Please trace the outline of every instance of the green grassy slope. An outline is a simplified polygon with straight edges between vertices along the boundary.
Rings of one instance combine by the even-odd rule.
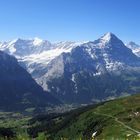
[[[27,140],[31,140],[33,137],[36,140],[89,140],[93,139],[100,140],[139,140],[140,138],[140,94],[111,101],[110,101],[96,105],[92,105],[85,107],[80,108],[66,113],[60,114],[39,115],[30,119],[30,117],[25,117],[18,114],[14,114],[14,116],[11,114],[6,114],[7,117],[1,113],[0,128],[0,132],[4,131],[8,131],[9,135],[14,135],[6,128],[11,128],[15,136],[12,140],[18,140],[22,139]],[[96,133],[96,135],[91,136]],[[2,139],[1,137],[0,135],[0,139]]]
[[[133,96],[115,100],[104,103],[95,107],[96,106],[91,106],[73,111],[70,113],[56,116],[56,117],[47,120],[46,121],[45,116],[43,120],[42,119],[34,121],[31,128],[30,127],[30,132],[37,129],[38,128],[40,128],[39,130],[41,133],[41,127],[43,132],[47,135],[50,140],[57,140],[61,139],[76,140],[88,140],[93,139],[92,134],[95,133],[94,139],[100,140],[105,139],[103,140],[108,140],[113,139],[111,140],[135,139],[139,139],[140,135],[140,94]],[[48,124],[47,128],[44,127]],[[34,123],[37,122],[39,123]]]

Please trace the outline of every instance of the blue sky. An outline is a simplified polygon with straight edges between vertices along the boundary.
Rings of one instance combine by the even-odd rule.
[[[0,0],[0,40],[4,41],[5,40],[9,40],[17,38],[29,38],[38,37],[52,41],[59,41],[70,40],[74,41],[88,40],[92,40],[96,39],[106,32],[112,32],[124,41],[127,42],[132,40],[140,44],[140,0]]]

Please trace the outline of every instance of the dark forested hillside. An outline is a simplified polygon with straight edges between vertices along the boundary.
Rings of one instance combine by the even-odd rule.
[[[17,111],[15,110],[21,111],[21,112],[27,108],[29,108],[33,107],[34,109],[37,107],[43,107],[57,104],[60,102],[54,98],[50,95],[43,91],[43,90],[32,78],[29,73],[20,66],[19,65],[15,58],[4,53],[0,51],[0,110],[7,111]]]

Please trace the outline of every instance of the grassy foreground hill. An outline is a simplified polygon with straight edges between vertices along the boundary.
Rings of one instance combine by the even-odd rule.
[[[21,127],[23,130],[19,132],[15,131],[15,135],[18,134],[18,138],[15,137],[14,139],[19,139],[19,135],[23,136],[25,135],[24,139],[30,140],[31,138],[35,138],[35,140],[94,140],[92,139],[101,140],[139,140],[140,138],[140,94],[139,94],[119,99],[102,103],[97,105],[92,105],[85,107],[80,108],[66,113],[60,114],[58,114],[40,115],[28,120],[28,119],[23,121],[23,117],[22,120],[22,128],[19,124],[18,122],[18,126],[14,126],[13,130],[19,130],[16,128]],[[24,131],[24,135],[23,135],[19,133]]]
[[[31,121],[32,126],[29,130],[30,134],[33,135],[35,131],[36,130],[44,132],[44,130],[46,134],[50,140],[68,139],[69,140],[81,140],[79,139],[86,140],[95,139],[100,140],[104,139],[105,140],[116,140],[121,139],[119,140],[132,139],[140,139],[140,94],[139,94],[131,96],[103,103],[99,105],[95,106],[90,106],[79,109],[72,111],[69,113],[62,114],[57,116],[50,117],[50,120],[46,115],[46,119],[43,115],[41,120],[41,116],[36,118],[32,119],[32,123]],[[44,127],[47,126],[46,128]]]

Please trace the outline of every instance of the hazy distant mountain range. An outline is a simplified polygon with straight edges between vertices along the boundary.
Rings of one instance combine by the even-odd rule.
[[[79,42],[68,42],[50,43],[49,41],[43,40],[37,38],[28,40],[18,39],[8,42],[0,43],[0,50],[6,52],[4,53],[5,57],[0,60],[2,66],[6,65],[9,69],[5,75],[9,74],[13,65],[19,68],[19,74],[14,70],[15,73],[11,75],[16,78],[19,76],[19,79],[22,80],[21,75],[25,78],[18,87],[22,85],[21,90],[24,86],[28,85],[27,91],[30,91],[34,86],[39,88],[39,91],[35,90],[37,95],[41,96],[40,92],[46,91],[47,96],[53,100],[53,102],[70,103],[82,104],[84,103],[88,104],[92,102],[97,102],[110,99],[115,98],[119,96],[140,92],[140,46],[132,42],[126,45],[118,38],[112,33],[108,33],[103,36],[95,41]],[[16,96],[21,97],[19,94],[26,95],[15,88],[9,91],[9,95],[11,91],[15,90]],[[10,58],[5,62],[6,57]],[[14,64],[10,62],[15,60]],[[6,79],[2,72],[3,78]],[[9,56],[10,54],[16,58]],[[29,85],[33,82],[33,86]],[[23,71],[24,75],[20,72]],[[32,78],[28,75],[31,74]],[[39,85],[34,82],[36,81]],[[9,54],[7,56],[5,53]],[[6,68],[4,66],[3,70]],[[28,73],[25,71],[27,69]],[[44,91],[40,88],[42,87]],[[17,58],[18,64],[16,61]]]

